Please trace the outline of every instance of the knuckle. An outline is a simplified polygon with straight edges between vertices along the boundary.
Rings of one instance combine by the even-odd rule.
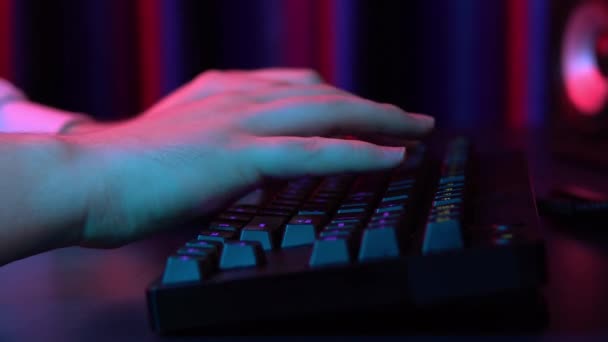
[[[198,80],[215,80],[222,76],[223,72],[217,69],[209,69],[199,74],[196,78]]]
[[[305,151],[309,153],[314,154],[318,153],[319,151],[323,149],[323,143],[322,138],[318,137],[309,137],[311,138],[303,139],[302,143],[302,147]]]
[[[312,82],[320,82],[322,81],[322,77],[321,76],[316,70],[308,68],[306,68],[301,71],[303,77]]]

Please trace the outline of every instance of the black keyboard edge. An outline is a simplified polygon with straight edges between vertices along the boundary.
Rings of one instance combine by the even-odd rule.
[[[515,207],[515,211],[527,220],[529,242],[501,247],[482,247],[430,255],[411,255],[398,258],[343,266],[308,269],[301,272],[282,274],[268,274],[258,277],[203,283],[184,283],[176,285],[162,285],[159,279],[148,288],[147,295],[150,322],[154,331],[164,334],[228,323],[236,324],[302,315],[340,311],[376,309],[396,304],[414,308],[430,307],[455,298],[482,297],[514,290],[536,289],[545,282],[545,254],[544,245],[540,236],[538,219],[525,159],[521,153],[497,156],[496,163],[487,164],[493,171],[482,173],[498,175],[501,181],[506,180],[505,189],[512,189],[512,196],[499,199],[490,199],[486,202],[502,200]],[[490,184],[496,179],[487,179],[480,182]]]

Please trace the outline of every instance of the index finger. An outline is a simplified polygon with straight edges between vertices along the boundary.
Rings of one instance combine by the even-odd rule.
[[[274,68],[259,69],[248,71],[240,71],[239,73],[243,76],[274,82],[280,82],[297,85],[310,85],[322,83],[323,79],[318,73],[311,69],[283,68],[276,67]]]
[[[384,135],[396,137],[420,137],[429,133],[434,127],[434,118],[430,116],[416,113],[409,113],[393,105],[379,103],[349,95],[322,95],[318,96],[286,98],[280,100],[259,104],[258,110],[244,121],[245,128],[258,135],[313,136],[344,135]]]

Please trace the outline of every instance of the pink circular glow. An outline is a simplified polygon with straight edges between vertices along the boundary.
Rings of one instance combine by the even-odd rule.
[[[608,98],[608,81],[601,72],[596,54],[596,40],[600,34],[608,29],[608,8],[600,3],[594,2],[578,8],[571,17],[566,27],[562,50],[561,71],[564,79],[567,96],[580,113],[589,116],[594,116],[599,114],[605,106]]]

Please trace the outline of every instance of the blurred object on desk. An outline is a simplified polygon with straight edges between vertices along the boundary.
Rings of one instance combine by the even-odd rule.
[[[554,152],[561,158],[575,161],[582,165],[608,167],[608,92],[608,1],[590,0],[552,1],[551,44],[551,60],[552,64],[551,81],[551,116],[554,136],[552,140]]]

